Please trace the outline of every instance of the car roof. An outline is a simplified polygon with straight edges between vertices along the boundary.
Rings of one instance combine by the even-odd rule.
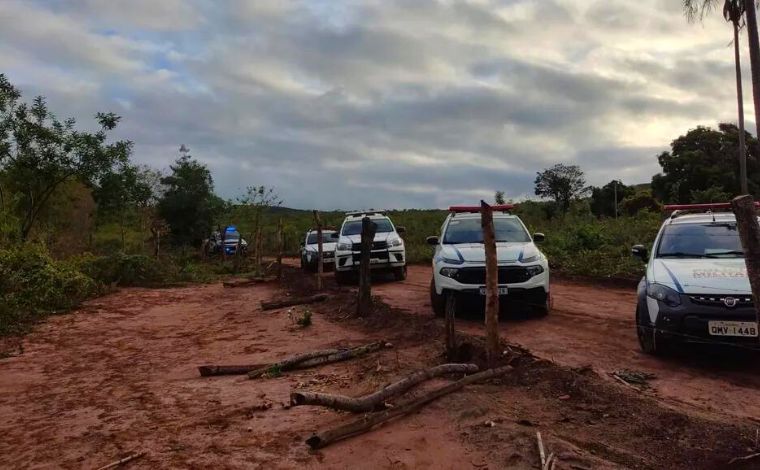
[[[665,224],[672,225],[695,223],[730,222],[735,222],[735,215],[730,212],[717,212],[715,213],[708,212],[704,213],[694,213],[680,214],[670,217]]]
[[[466,212],[464,213],[450,213],[448,218],[453,219],[480,219],[481,214],[477,212]],[[511,218],[516,219],[519,218],[515,215],[503,212],[493,212],[493,218]]]
[[[367,217],[372,220],[385,219],[389,219],[389,217],[385,215],[379,214],[364,214],[360,215],[352,215],[346,216],[345,220],[343,221],[360,221],[365,217]]]

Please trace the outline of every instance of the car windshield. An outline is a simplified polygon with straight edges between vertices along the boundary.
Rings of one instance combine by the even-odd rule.
[[[235,231],[231,231],[227,230],[226,232],[225,230],[224,237],[225,241],[230,241],[230,240],[234,241],[239,240],[237,239],[241,237],[240,236],[239,232]]]
[[[657,253],[657,257],[688,258],[739,258],[744,256],[735,221],[728,223],[714,223],[700,224],[694,223],[669,225],[665,227],[660,240]]]
[[[347,236],[361,234],[362,226],[361,220],[350,221],[345,222],[342,229],[342,235]],[[386,233],[394,231],[393,226],[388,218],[382,218],[378,219],[371,219],[377,225],[376,233]]]
[[[307,238],[307,244],[318,244],[318,232],[310,232]],[[331,235],[334,231],[323,230],[322,235],[323,243],[328,243],[331,239]]]
[[[467,219],[453,219],[448,223],[444,237],[443,243],[448,244],[473,243],[482,243],[483,241],[481,222],[479,218],[469,218]],[[511,218],[494,218],[495,237],[497,242],[529,242],[530,238],[524,227],[517,219]]]

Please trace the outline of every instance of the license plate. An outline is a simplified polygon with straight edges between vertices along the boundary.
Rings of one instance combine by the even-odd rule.
[[[507,295],[508,293],[508,288],[506,287],[499,287],[498,290],[498,295]],[[481,287],[480,290],[480,295],[486,295],[486,289],[485,287]]]
[[[709,334],[715,336],[755,337],[759,336],[756,322],[726,321],[709,321],[708,324]]]
[[[377,258],[375,258],[370,260],[370,263],[373,264],[383,263],[385,260]]]

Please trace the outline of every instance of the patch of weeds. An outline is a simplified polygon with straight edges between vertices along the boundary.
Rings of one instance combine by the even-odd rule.
[[[274,378],[279,377],[283,374],[282,373],[281,367],[277,365],[273,365],[267,369],[264,375],[268,378]]]
[[[312,314],[311,310],[307,308],[303,312],[299,312],[296,308],[292,308],[288,310],[288,315],[293,325],[302,328],[306,328],[312,324]]]

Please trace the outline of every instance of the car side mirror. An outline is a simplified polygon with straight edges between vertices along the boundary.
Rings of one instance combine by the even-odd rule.
[[[632,255],[639,258],[643,261],[646,262],[648,258],[648,251],[646,247],[644,245],[638,244],[639,245],[634,245],[631,250]]]
[[[334,232],[330,234],[330,238],[333,239],[339,239],[340,235],[338,232]]]
[[[545,241],[545,235],[542,233],[534,233],[533,236],[533,241],[537,243],[540,243]]]
[[[396,232],[399,234],[405,233],[406,231],[405,227],[403,226],[397,226],[396,228]]]
[[[426,241],[428,245],[435,246],[439,244],[439,237],[435,236],[430,236],[426,238]]]

